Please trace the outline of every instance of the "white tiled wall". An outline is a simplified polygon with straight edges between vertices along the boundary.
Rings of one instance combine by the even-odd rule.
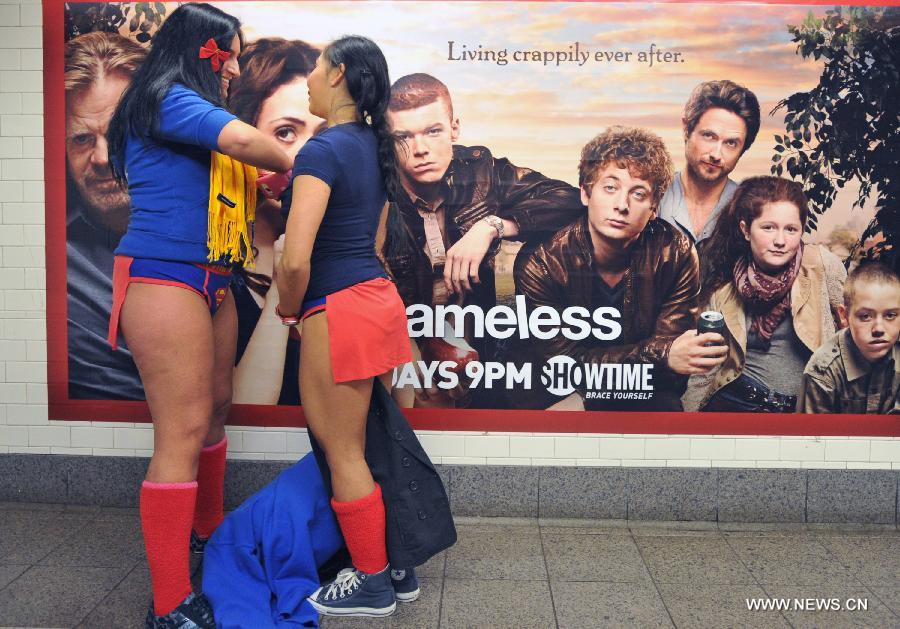
[[[41,6],[37,0],[16,3],[0,0],[0,453],[79,454],[101,456],[148,456],[152,449],[152,430],[143,424],[90,422],[47,422],[44,236],[42,55]],[[419,437],[434,461],[449,464],[597,466],[676,466],[900,469],[900,439],[781,437],[532,434],[422,431]],[[297,458],[310,450],[304,430],[229,428],[229,451],[232,458],[289,460]]]

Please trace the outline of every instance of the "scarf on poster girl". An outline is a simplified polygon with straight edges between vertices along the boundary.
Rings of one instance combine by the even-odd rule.
[[[231,263],[241,263],[245,267],[252,267],[253,262],[252,239],[252,224],[255,218],[257,195],[255,183],[258,175],[256,168],[242,163],[226,155],[213,151],[211,157],[208,216],[208,259],[212,262],[226,258]]]
[[[752,258],[751,254],[738,258],[733,269],[735,287],[752,316],[752,323],[749,332],[757,334],[768,348],[775,329],[790,312],[791,306],[791,289],[800,269],[803,252],[803,244],[801,243],[792,261],[778,275],[771,275],[761,270]]]

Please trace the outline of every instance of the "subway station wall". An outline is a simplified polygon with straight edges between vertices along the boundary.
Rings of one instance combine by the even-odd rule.
[[[457,142],[471,163],[488,156],[540,172],[545,179],[577,186],[579,149],[594,135],[612,123],[647,127],[662,137],[678,171],[685,162],[680,110],[695,83],[712,78],[731,78],[756,90],[764,114],[760,134],[731,176],[736,179],[769,172],[776,135],[784,134],[782,114],[766,115],[779,100],[815,84],[822,63],[801,60],[784,25],[803,22],[808,12],[824,14],[825,6],[760,7],[631,3],[536,5],[459,3],[442,5],[392,4],[226,2],[218,5],[242,18],[248,43],[275,38],[302,39],[315,48],[351,29],[382,42],[394,77],[425,71],[447,83],[459,123]],[[479,338],[461,325],[459,333],[437,331],[437,300],[410,311],[422,368],[399,371],[394,384],[428,453],[437,463],[471,465],[900,469],[900,420],[895,416],[756,415],[642,411],[654,396],[654,381],[612,382],[612,391],[587,389],[585,366],[548,372],[548,355],[520,337],[532,322],[522,313],[515,269],[520,245],[506,241],[492,254],[493,293],[474,304],[476,316],[513,321],[515,346],[488,325]],[[101,350],[88,346],[92,335],[71,332],[97,323],[71,304],[103,294],[102,282],[73,263],[79,232],[71,227],[93,207],[114,204],[108,195],[92,195],[90,174],[81,174],[63,83],[63,45],[99,23],[85,21],[83,6],[53,1],[0,5],[0,453],[74,454],[98,456],[149,456],[153,439],[145,406],[124,363],[93,359]],[[285,336],[277,370],[265,365],[250,368],[229,428],[229,456],[239,459],[293,460],[309,450],[302,416],[290,380],[291,343]],[[841,256],[841,230],[857,236],[872,214],[850,209],[853,196],[843,195],[805,239]],[[152,5],[131,30],[135,4],[117,34],[140,44],[139,33],[152,33],[174,4]],[[709,37],[743,20],[742,60],[717,55]],[[703,16],[677,37],[655,36],[669,23],[683,23],[689,9]],[[604,394],[632,393],[633,407],[604,410]],[[581,403],[579,410],[549,411],[545,408],[567,398]],[[248,310],[266,314],[264,296],[248,295]],[[301,133],[297,126],[274,131],[289,139]],[[435,378],[431,392],[422,378],[431,368]],[[302,113],[291,116],[314,128]],[[599,325],[612,335],[617,326]]]

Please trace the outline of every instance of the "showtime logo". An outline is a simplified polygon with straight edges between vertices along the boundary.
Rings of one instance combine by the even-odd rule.
[[[653,390],[652,377],[653,364],[637,363],[580,363],[570,356],[554,356],[543,364],[541,375],[541,382],[548,392],[556,396],[566,396],[571,394],[583,384],[586,392],[586,398],[615,399],[650,399]],[[593,392],[602,392],[594,396]]]
[[[572,394],[581,383],[582,377],[582,368],[573,358],[566,356],[554,356],[545,363],[542,369],[541,382],[548,392],[557,396],[566,396]]]

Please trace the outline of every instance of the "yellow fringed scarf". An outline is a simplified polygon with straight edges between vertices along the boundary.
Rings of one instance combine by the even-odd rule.
[[[214,151],[211,155],[209,204],[208,209],[208,259],[213,263],[226,257],[230,263],[242,263],[244,267],[252,267],[253,260],[251,224],[255,219],[257,169]]]

